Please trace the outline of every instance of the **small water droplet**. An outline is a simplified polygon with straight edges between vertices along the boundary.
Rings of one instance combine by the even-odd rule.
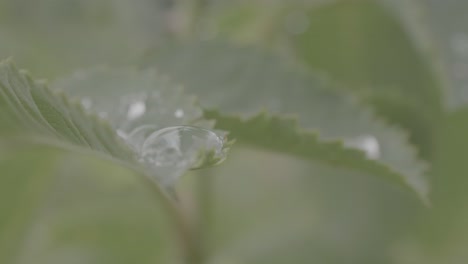
[[[164,176],[164,178],[158,177],[159,181],[164,186],[172,186],[183,173],[189,169],[194,169],[218,163],[225,159],[224,141],[212,131],[202,128],[187,126],[177,126],[160,129],[154,132],[146,139],[141,149],[140,156],[140,160],[148,166],[155,169],[155,172]]]
[[[128,111],[127,114],[128,119],[132,120],[141,117],[146,111],[146,106],[144,102],[142,101],[137,101],[129,105]]]
[[[345,141],[345,146],[357,149],[364,151],[368,159],[378,159],[380,156],[380,145],[378,141],[374,136],[370,135],[363,135],[365,136],[361,136],[348,140]]]
[[[81,99],[81,103],[84,108],[84,109],[88,110],[91,109],[92,105],[92,103],[91,99],[87,97],[84,97]]]
[[[176,118],[182,118],[184,115],[184,111],[181,109],[177,109],[174,114]]]

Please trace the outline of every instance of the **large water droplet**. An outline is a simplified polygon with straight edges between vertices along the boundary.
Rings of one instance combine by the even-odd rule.
[[[370,135],[364,135],[348,140],[346,140],[344,144],[349,147],[358,149],[364,151],[368,159],[378,159],[380,156],[380,145],[378,141],[374,136]]]
[[[158,129],[158,127],[153,125],[143,125],[136,128],[129,133],[126,139],[127,142],[132,148],[136,153],[140,153],[144,143],[147,138],[154,132]]]
[[[223,149],[224,141],[212,131],[198,127],[186,126],[176,126],[161,129],[154,132],[146,139],[141,149],[140,156],[140,160],[156,172],[159,182],[166,187],[171,187],[183,173],[190,169],[194,169],[217,164],[225,159],[225,150]]]

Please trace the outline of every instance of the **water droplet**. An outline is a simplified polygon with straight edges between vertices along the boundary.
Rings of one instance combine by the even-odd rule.
[[[84,108],[84,109],[88,110],[91,109],[92,105],[92,102],[90,98],[84,97],[81,99],[81,103]]]
[[[136,153],[140,153],[143,145],[146,139],[154,132],[158,129],[158,127],[153,125],[143,125],[136,128],[129,133],[127,137],[127,143],[133,148]]]
[[[141,149],[140,156],[140,160],[148,166],[155,169],[154,172],[162,176],[157,176],[160,183],[164,186],[173,186],[179,177],[188,170],[216,164],[225,159],[224,141],[212,131],[202,128],[187,126],[177,126],[160,129],[154,132],[146,139]]]
[[[132,120],[141,117],[146,111],[146,106],[144,102],[142,101],[137,101],[129,105],[128,111],[127,114],[128,119]]]
[[[174,114],[176,118],[182,118],[184,115],[184,111],[181,109],[177,109]]]
[[[127,139],[128,136],[127,135],[125,132],[119,129],[116,130],[117,135],[124,139]]]
[[[378,159],[380,156],[380,145],[378,141],[374,136],[370,135],[363,135],[365,136],[361,136],[348,140],[345,141],[345,146],[357,149],[364,151],[368,159]]]

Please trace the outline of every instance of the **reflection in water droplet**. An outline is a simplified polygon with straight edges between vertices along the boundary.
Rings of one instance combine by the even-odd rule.
[[[123,131],[119,129],[116,130],[118,136],[119,136],[124,139],[128,138],[127,137],[127,134]]]
[[[177,109],[174,114],[176,116],[174,117],[181,118],[184,116],[184,111],[181,109]]]
[[[158,127],[153,125],[144,125],[139,127],[138,127],[133,130],[129,133],[127,138],[127,142],[132,148],[136,153],[140,153],[143,145],[145,141],[152,133],[156,131]]]
[[[188,102],[170,94],[163,94],[164,90],[129,94],[122,96],[116,100],[102,102],[89,100],[89,98],[83,98],[82,103],[85,108],[89,107],[99,114],[100,118],[105,118],[112,126],[117,134],[133,151],[136,157],[154,178],[164,187],[173,187],[178,178],[188,170],[215,165],[224,160],[227,150],[224,145],[224,140],[214,132],[203,128],[191,126],[176,126],[161,128],[170,125],[187,123],[193,120],[198,120],[202,115],[201,110],[188,108]],[[205,126],[199,121],[198,125]]]
[[[137,101],[129,105],[127,115],[128,119],[132,120],[140,117],[144,114],[146,110],[146,106],[144,102],[142,101]]]
[[[81,103],[84,108],[84,109],[89,110],[92,106],[92,102],[90,98],[84,97],[81,99]]]
[[[141,161],[151,168],[155,168],[155,171],[165,178],[157,177],[163,186],[172,186],[181,175],[189,169],[193,169],[216,164],[225,159],[225,150],[223,149],[224,141],[213,132],[209,130],[201,128],[188,126],[177,126],[173,127],[169,127],[158,130],[151,134],[145,141],[141,149],[140,156]]]
[[[378,159],[380,156],[380,145],[378,141],[374,136],[370,135],[363,135],[365,136],[360,136],[352,139],[350,140],[346,140],[344,144],[348,147],[355,148],[364,151],[368,159]]]

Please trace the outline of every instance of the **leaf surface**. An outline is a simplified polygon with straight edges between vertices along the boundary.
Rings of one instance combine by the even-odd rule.
[[[392,1],[392,8],[386,8],[382,1],[372,0],[360,0],[356,1],[339,1],[314,8],[304,12],[308,22],[307,31],[293,36],[291,38],[297,58],[313,69],[321,71],[343,84],[343,88],[349,89],[362,100],[369,103],[379,115],[409,131],[411,141],[416,144],[425,158],[429,159],[432,154],[434,125],[441,117],[443,99],[441,89],[442,85],[432,58],[428,56],[426,47],[422,47],[410,33],[416,31],[408,25],[414,25],[418,19],[404,20],[412,14],[418,14],[410,6],[409,1]],[[399,12],[390,12],[396,8]]]
[[[217,120],[217,128],[228,130],[241,141],[275,151],[284,152],[317,160],[327,161],[339,166],[350,167],[392,179],[397,182],[404,182],[410,186],[422,197],[427,196],[428,186],[423,174],[426,166],[423,162],[419,161],[413,148],[407,143],[405,134],[379,120],[367,109],[357,105],[353,97],[333,90],[330,83],[299,70],[288,67],[286,63],[279,58],[252,48],[231,46],[221,42],[198,42],[160,50],[153,57],[148,59],[148,64],[155,64],[161,70],[182,81],[186,86],[186,90],[198,96],[202,105],[207,109],[206,116]],[[357,151],[345,148],[338,141],[349,141],[361,136],[371,136],[377,140],[381,152],[378,160],[369,160]],[[298,128],[288,116],[297,117]],[[291,142],[292,146],[281,142]]]

